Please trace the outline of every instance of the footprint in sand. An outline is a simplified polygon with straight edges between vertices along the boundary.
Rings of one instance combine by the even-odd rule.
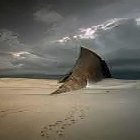
[[[48,124],[48,125],[43,127],[41,131],[41,135],[42,137],[46,137],[47,139],[51,139],[55,140],[55,139],[59,140],[57,139],[64,137],[65,134],[65,130],[72,125],[76,124],[77,123],[81,120],[85,119],[87,113],[85,112],[89,109],[87,107],[77,106],[78,107],[73,107],[73,109],[69,112],[68,113],[64,119],[62,120],[58,120],[56,121],[52,124]]]

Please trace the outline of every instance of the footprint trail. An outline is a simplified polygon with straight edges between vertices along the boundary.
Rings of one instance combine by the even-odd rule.
[[[83,120],[87,117],[86,116],[88,109],[88,107],[78,106],[77,107],[73,107],[71,111],[67,113],[66,117],[61,120],[58,120],[51,124],[47,124],[49,125],[43,127],[41,131],[41,136],[48,139],[49,140],[57,140],[61,138],[61,139],[64,138],[65,138],[65,133],[66,129],[67,129],[71,126],[77,123],[81,120]]]

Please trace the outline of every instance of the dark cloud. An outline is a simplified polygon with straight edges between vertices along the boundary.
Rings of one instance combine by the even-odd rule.
[[[139,38],[140,32],[139,20],[135,21],[135,18],[138,18],[140,14],[139,8],[140,4],[139,0],[71,0],[0,0],[0,58],[1,59],[0,66],[0,73],[6,72],[9,73],[29,73],[36,72],[40,73],[57,74],[63,74],[70,70],[77,58],[79,53],[79,47],[81,44],[89,48],[94,50],[107,60],[112,69],[115,74],[118,73],[120,74],[124,69],[128,71],[140,70],[139,65],[140,56],[139,53],[140,49],[138,44],[140,44]],[[71,37],[75,35],[80,34],[79,29],[80,28],[86,29],[103,23],[108,20],[115,18],[133,18],[133,20],[127,20],[121,23],[121,26],[116,27],[109,30],[98,31],[98,37],[95,39],[81,39],[77,41],[73,40],[67,41],[63,43],[57,41],[67,37]],[[131,73],[129,71],[129,76]]]
[[[51,24],[61,21],[63,18],[60,14],[53,10],[45,9],[41,9],[37,11],[34,13],[34,16],[35,20],[43,22],[47,24]]]
[[[99,6],[101,6],[116,2],[118,1],[116,0],[57,0],[51,1],[53,0],[48,0],[48,3],[54,8],[61,12],[63,12],[64,15],[73,14],[79,14],[81,15],[86,12],[92,8],[93,9]]]

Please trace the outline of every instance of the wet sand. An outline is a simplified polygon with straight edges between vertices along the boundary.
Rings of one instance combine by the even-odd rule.
[[[55,140],[133,140],[140,140],[140,132],[139,134],[140,126],[140,89],[131,88],[127,89],[107,89],[101,90],[85,89],[65,94],[51,96],[48,94],[58,87],[57,81],[53,80],[46,80],[24,79],[0,79],[0,140]]]

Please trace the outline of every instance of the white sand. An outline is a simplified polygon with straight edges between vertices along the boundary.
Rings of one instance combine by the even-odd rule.
[[[24,79],[11,79],[7,78],[5,79],[0,79],[0,140],[41,140],[45,139],[50,140],[140,140],[140,134],[139,132],[140,128],[140,94],[139,81],[131,81],[107,80],[101,82],[94,85],[89,85],[89,88],[65,94],[57,95],[53,96],[47,95],[59,86],[55,80],[46,80]]]

